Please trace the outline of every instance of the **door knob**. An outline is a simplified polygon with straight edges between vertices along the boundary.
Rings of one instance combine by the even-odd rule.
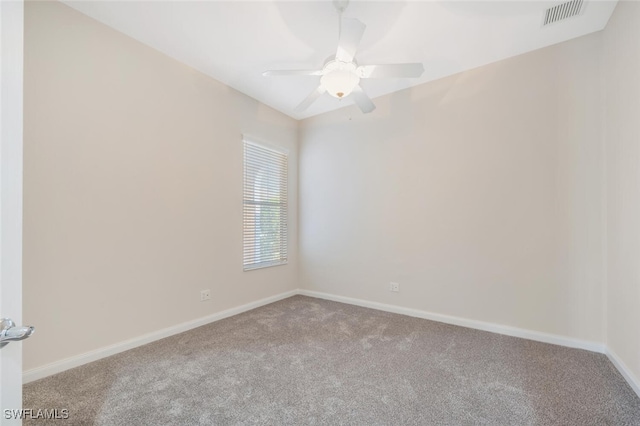
[[[4,346],[9,342],[23,340],[31,336],[35,332],[35,327],[31,326],[16,327],[16,326],[13,320],[6,318],[2,318],[0,321],[0,348]]]

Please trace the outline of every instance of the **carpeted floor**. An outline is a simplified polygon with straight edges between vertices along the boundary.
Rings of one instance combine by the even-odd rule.
[[[640,400],[604,355],[536,342],[302,296],[296,296],[218,322],[25,385],[24,408],[69,409],[69,420],[50,420],[50,424],[105,425],[211,425],[242,424],[477,425],[640,425]],[[41,419],[24,422],[28,424],[46,424]]]

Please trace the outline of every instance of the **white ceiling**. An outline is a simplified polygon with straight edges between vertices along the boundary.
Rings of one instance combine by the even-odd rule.
[[[338,34],[338,15],[330,1],[93,1],[64,1],[70,6],[296,119],[300,119],[352,104],[351,98],[339,100],[326,94],[302,114],[294,111],[294,107],[319,85],[319,76],[265,77],[262,72],[269,69],[320,69],[328,57],[335,54]],[[543,10],[564,1],[399,1],[352,1],[345,13],[346,17],[355,17],[367,25],[356,59],[360,65],[411,62],[422,62],[426,69],[420,79],[365,80],[361,83],[365,91],[373,98],[587,34],[604,28],[617,2],[588,0],[583,14],[542,28]]]

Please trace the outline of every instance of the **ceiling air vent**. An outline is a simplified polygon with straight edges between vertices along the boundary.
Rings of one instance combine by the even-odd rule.
[[[585,0],[572,0],[557,5],[553,7],[549,8],[545,11],[543,26],[546,26],[562,20],[568,19],[568,18],[580,15],[584,8]]]

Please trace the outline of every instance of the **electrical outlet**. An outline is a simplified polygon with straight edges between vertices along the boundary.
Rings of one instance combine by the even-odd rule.
[[[395,292],[399,292],[399,283],[394,282],[390,282],[389,289],[390,291]]]
[[[209,289],[205,289],[207,290],[202,290],[200,296],[201,294],[200,300],[201,302],[212,299],[211,298],[211,294]]]

